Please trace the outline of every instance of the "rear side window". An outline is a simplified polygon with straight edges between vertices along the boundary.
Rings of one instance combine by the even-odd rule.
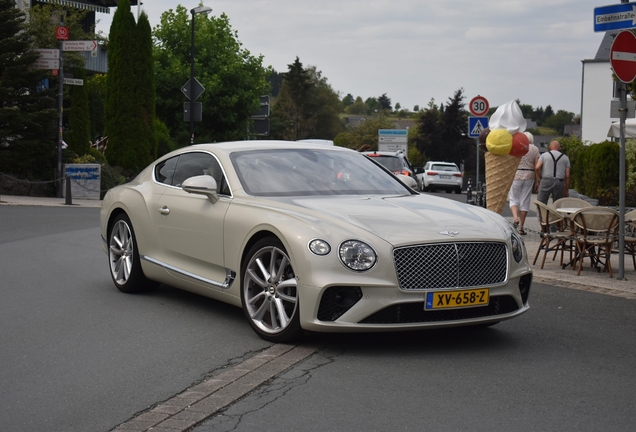
[[[158,182],[166,184],[171,186],[177,162],[179,157],[177,156],[163,161],[155,166],[155,178]]]

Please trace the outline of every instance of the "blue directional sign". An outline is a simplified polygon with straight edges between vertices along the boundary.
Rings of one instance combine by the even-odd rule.
[[[598,7],[594,9],[594,32],[603,32],[613,30],[627,29],[636,27],[636,3],[621,3],[621,4]]]
[[[468,136],[472,138],[479,138],[480,134],[484,129],[488,128],[488,117],[482,116],[468,116]]]

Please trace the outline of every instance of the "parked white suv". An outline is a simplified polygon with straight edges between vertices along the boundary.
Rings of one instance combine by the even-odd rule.
[[[455,163],[436,161],[429,161],[423,168],[422,172],[416,175],[420,178],[420,182],[423,191],[434,191],[438,189],[443,189],[449,192],[455,191],[459,195],[462,191],[463,179],[463,175]]]

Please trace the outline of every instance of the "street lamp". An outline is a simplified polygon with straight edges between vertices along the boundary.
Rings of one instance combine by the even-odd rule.
[[[195,8],[191,9],[192,18],[191,29],[191,62],[190,85],[190,93],[191,97],[190,104],[190,132],[191,136],[190,145],[194,144],[194,133],[195,111],[194,107],[195,103],[194,97],[195,87],[195,21],[195,15],[202,13],[206,15],[212,11],[212,8],[202,5]]]

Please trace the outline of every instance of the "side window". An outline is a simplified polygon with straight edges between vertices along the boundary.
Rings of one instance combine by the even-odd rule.
[[[166,160],[160,163],[155,166],[155,178],[158,182],[170,185],[172,184],[172,181],[179,156],[177,156]]]
[[[180,187],[183,182],[190,177],[207,174],[210,163],[213,158],[210,154],[194,152],[196,153],[187,153],[180,155],[172,183],[173,186]]]

